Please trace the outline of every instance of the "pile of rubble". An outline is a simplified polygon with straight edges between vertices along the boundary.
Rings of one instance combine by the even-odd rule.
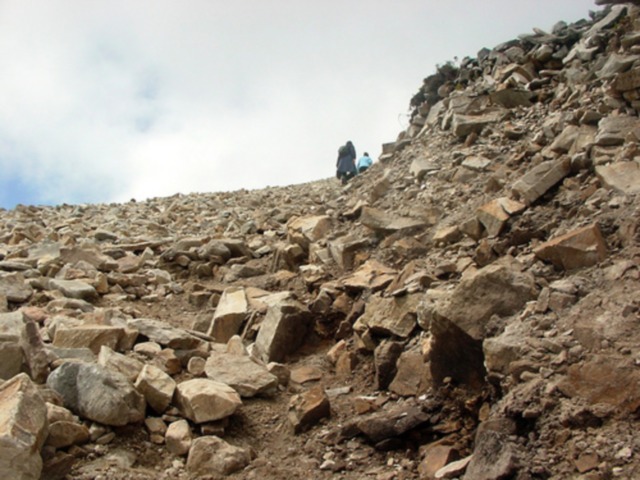
[[[412,98],[412,125],[385,147],[378,163],[343,188],[332,179],[294,186],[228,193],[181,195],[123,204],[44,207],[22,206],[0,213],[0,472],[3,478],[230,478],[460,479],[640,478],[640,440],[637,436],[640,390],[640,6],[605,0],[606,8],[575,24],[558,23],[549,34],[540,30],[438,70]]]

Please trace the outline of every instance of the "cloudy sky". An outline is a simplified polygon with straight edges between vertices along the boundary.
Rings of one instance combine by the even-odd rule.
[[[105,203],[165,196],[181,193],[221,191],[299,183],[333,176],[337,147],[351,139],[359,155],[366,149],[375,160],[383,142],[393,141],[406,126],[409,100],[436,65],[456,57],[475,56],[482,47],[492,47],[537,27],[548,30],[559,20],[571,22],[588,17],[589,10],[599,10],[592,0],[247,0],[0,0],[0,207],[13,208],[16,204]]]

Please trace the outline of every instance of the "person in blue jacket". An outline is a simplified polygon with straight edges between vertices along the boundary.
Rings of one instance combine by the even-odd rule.
[[[356,175],[357,171],[355,163],[356,155],[355,148],[350,140],[344,146],[340,147],[336,166],[337,170],[336,177],[341,180],[342,184],[346,184],[348,180]]]
[[[369,168],[372,164],[372,160],[367,152],[365,152],[362,157],[358,160],[357,165],[357,173],[359,174],[363,172]]]

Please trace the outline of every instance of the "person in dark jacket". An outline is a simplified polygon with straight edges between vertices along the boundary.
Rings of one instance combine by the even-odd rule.
[[[357,173],[355,162],[356,156],[355,148],[350,140],[344,146],[340,147],[338,154],[337,165],[336,163],[337,170],[336,177],[344,184]]]

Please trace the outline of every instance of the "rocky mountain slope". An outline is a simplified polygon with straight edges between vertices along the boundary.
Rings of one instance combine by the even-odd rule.
[[[558,23],[551,32],[535,31],[455,64],[440,66],[412,98],[411,126],[392,141],[372,168],[343,187],[334,179],[265,190],[186,195],[109,205],[20,206],[0,216],[0,477],[16,479],[189,479],[194,478],[483,479],[640,478],[640,226],[640,8],[632,2],[602,1],[604,9],[575,24]]]

